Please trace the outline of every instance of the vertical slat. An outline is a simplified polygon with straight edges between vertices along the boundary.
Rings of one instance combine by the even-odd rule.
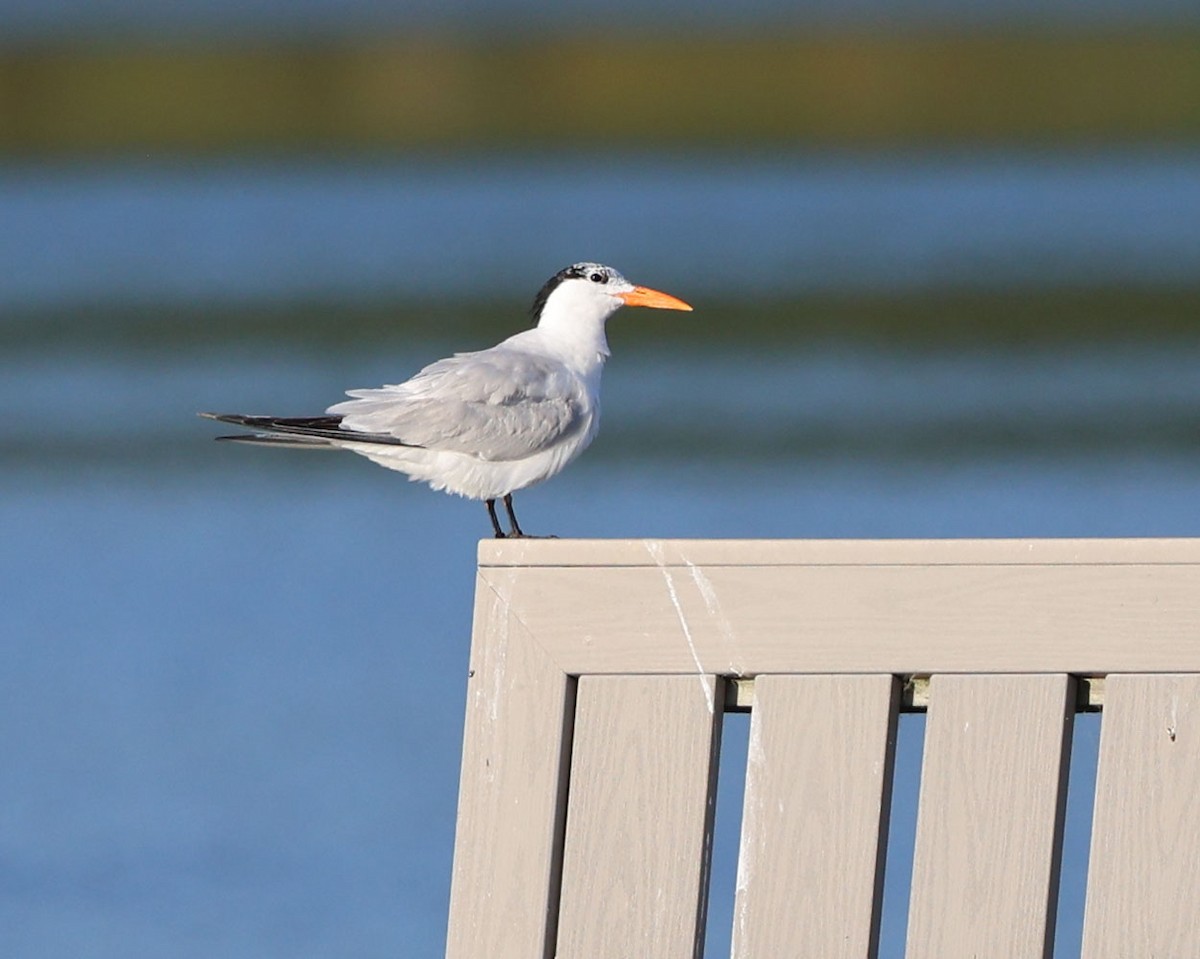
[[[1051,956],[1069,739],[1073,709],[1073,682],[1065,675],[1017,675],[965,676],[937,675],[931,680],[907,941],[906,959],[942,959],[947,956],[969,955],[976,959],[1042,959]]]
[[[873,957],[877,938],[896,715],[896,680],[891,676],[776,676],[758,676],[755,683],[733,934],[734,959],[770,956]]]
[[[1101,737],[1082,955],[1087,959],[1126,959],[1130,957],[1200,957],[1200,674],[1163,675],[1110,675],[1107,679]]]
[[[447,946],[447,959],[518,956],[538,959],[552,955],[561,845],[562,806],[565,801],[566,753],[569,746],[572,683],[514,617],[503,595],[481,576],[478,583],[467,702]]]
[[[719,700],[714,676],[651,677],[585,676],[578,680],[559,919],[558,959],[624,959],[630,957],[689,959],[701,955],[713,810],[720,713],[712,709]]]

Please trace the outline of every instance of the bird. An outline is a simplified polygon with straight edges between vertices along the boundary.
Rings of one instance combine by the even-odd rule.
[[[348,399],[328,407],[323,416],[291,417],[203,412],[199,416],[256,431],[215,439],[280,447],[346,449],[440,491],[485,502],[495,538],[525,538],[513,507],[513,494],[557,475],[589,446],[599,429],[601,373],[610,354],[605,321],[622,306],[692,311],[692,307],[674,296],[629,282],[617,269],[594,262],[578,262],[557,272],[540,288],[529,311],[534,325],[485,350],[459,353],[429,364],[405,382],[373,388],[347,390]],[[497,499],[505,506],[510,529],[505,533],[495,511]]]

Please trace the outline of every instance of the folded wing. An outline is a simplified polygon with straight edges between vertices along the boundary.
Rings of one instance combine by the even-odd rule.
[[[591,414],[581,382],[562,364],[550,358],[498,347],[478,353],[459,354],[428,366],[406,383],[378,388],[348,391],[351,399],[329,407],[328,414],[341,417],[339,432],[359,432],[430,450],[446,450],[471,454],[492,461],[516,460],[537,453],[586,428]]]

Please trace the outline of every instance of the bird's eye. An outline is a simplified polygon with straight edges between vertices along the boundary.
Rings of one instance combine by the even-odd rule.
[[[598,272],[590,274],[590,280],[595,283],[604,283],[606,279],[604,275]]]

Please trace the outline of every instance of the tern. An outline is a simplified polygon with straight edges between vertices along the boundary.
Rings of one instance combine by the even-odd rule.
[[[601,373],[610,354],[605,331],[606,320],[623,305],[689,311],[693,308],[674,296],[630,283],[617,269],[584,261],[558,271],[539,291],[530,310],[535,325],[486,350],[456,354],[428,365],[406,382],[376,388],[348,390],[349,399],[330,406],[322,416],[302,417],[206,413],[200,416],[258,431],[216,439],[287,447],[347,449],[441,491],[485,502],[496,538],[525,537],[513,510],[513,493],[553,477],[580,455],[595,438],[599,426]],[[496,515],[496,499],[503,500],[511,529],[505,534]]]

